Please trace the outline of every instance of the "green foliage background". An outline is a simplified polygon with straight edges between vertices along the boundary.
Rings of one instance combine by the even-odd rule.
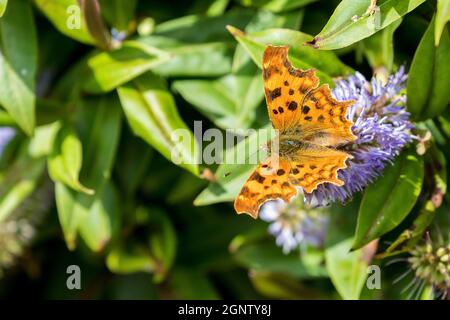
[[[379,14],[365,14],[371,0],[358,1],[298,0],[200,0],[194,1],[94,0],[0,0],[0,126],[15,126],[17,133],[0,158],[0,231],[0,297],[148,299],[284,298],[295,299],[405,299],[404,284],[392,282],[406,267],[382,267],[382,290],[368,290],[365,285],[367,274],[367,243],[379,237],[378,256],[372,263],[382,265],[392,257],[409,251],[435,223],[448,234],[449,200],[446,188],[450,130],[449,94],[450,40],[446,23],[450,18],[449,1],[401,0],[378,1]],[[267,223],[236,215],[230,205],[252,166],[212,166],[189,164],[177,166],[170,161],[173,131],[182,128],[193,130],[194,120],[203,120],[203,128],[268,128],[260,67],[263,49],[267,43],[291,45],[290,58],[296,67],[316,69],[322,82],[333,84],[333,79],[359,71],[369,77],[374,72],[382,76],[405,64],[410,73],[407,86],[408,108],[421,130],[433,133],[425,155],[418,155],[412,146],[375,183],[345,206],[335,205],[327,209],[332,219],[324,248],[306,250],[284,255],[267,232]],[[75,264],[82,269],[82,291],[69,291],[66,287],[66,267]],[[182,144],[182,159],[195,158],[203,149],[195,142]],[[205,168],[216,171],[217,182],[208,184],[204,174]],[[252,138],[235,147],[243,148]],[[316,47],[303,45],[309,41]]]

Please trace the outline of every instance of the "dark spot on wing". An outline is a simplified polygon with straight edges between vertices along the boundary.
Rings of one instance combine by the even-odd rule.
[[[265,178],[266,177],[261,176],[258,172],[255,172],[252,176],[250,180],[254,180],[261,184],[264,182]]]
[[[272,90],[265,89],[267,90],[266,93],[269,100],[272,101],[277,98],[281,96],[281,87],[279,87]]]
[[[291,112],[292,111],[296,110],[298,106],[296,102],[294,101],[292,101],[288,103],[288,108]]]
[[[304,114],[308,114],[308,113],[310,110],[311,109],[307,106],[303,106],[302,109],[302,113]]]

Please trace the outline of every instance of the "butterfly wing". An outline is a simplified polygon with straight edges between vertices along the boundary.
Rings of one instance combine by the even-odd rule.
[[[274,127],[282,132],[291,127],[296,123],[300,109],[301,111],[301,104],[307,93],[318,86],[319,80],[316,76],[314,70],[301,71],[293,67],[288,58],[288,46],[271,46],[269,45],[264,52],[262,65],[263,69],[263,77],[266,100],[269,116]]]
[[[296,134],[309,141],[322,145],[335,145],[356,140],[351,131],[352,122],[346,118],[347,109],[354,101],[345,101],[341,102],[334,99],[327,84],[318,87],[319,81],[313,69],[303,71],[292,66],[288,58],[288,46],[268,46],[264,52],[263,61],[263,72],[266,100],[269,116],[275,129],[279,129],[282,134]]]
[[[249,213],[253,218],[257,218],[258,214],[259,208],[263,203],[269,200],[280,198],[287,202],[291,200],[291,198],[297,194],[296,188],[289,182],[290,168],[290,164],[286,161],[272,157],[271,157],[259,165],[245,183],[236,199],[234,203],[234,207],[237,213]]]
[[[326,147],[310,146],[311,147],[299,150],[295,156],[291,159],[290,164],[289,182],[293,185],[302,187],[306,193],[310,193],[314,191],[319,184],[327,182],[340,186],[344,185],[344,182],[338,178],[338,170],[346,168],[346,160],[350,157],[347,153]]]

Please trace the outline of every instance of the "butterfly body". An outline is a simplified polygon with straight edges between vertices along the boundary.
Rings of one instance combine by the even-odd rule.
[[[312,69],[304,71],[293,67],[288,58],[288,46],[267,46],[263,58],[263,72],[266,100],[269,116],[273,126],[277,131],[277,137],[268,145],[269,157],[256,168],[254,172],[245,183],[235,202],[235,208],[238,213],[247,213],[256,218],[260,207],[266,201],[279,198],[288,201],[297,194],[297,188],[302,188],[304,192],[311,193],[320,183],[332,183],[338,185],[343,185],[343,181],[338,179],[337,171],[346,167],[345,161],[350,156],[345,152],[338,149],[340,145],[353,141],[355,137],[351,130],[352,122],[346,118],[347,109],[354,101],[338,101],[333,98],[327,84],[319,86],[319,80]]]

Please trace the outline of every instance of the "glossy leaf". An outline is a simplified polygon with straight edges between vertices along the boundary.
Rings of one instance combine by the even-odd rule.
[[[111,49],[111,36],[105,24],[101,15],[101,10],[100,5],[98,0],[78,0],[86,22],[87,27],[92,37],[100,48],[107,50]]]
[[[17,123],[28,135],[32,136],[35,125],[35,80],[37,68],[37,38],[33,15],[30,3],[26,0],[16,0],[9,3],[8,7],[4,15],[0,20],[0,103],[14,119]]]
[[[31,140],[29,146],[29,152],[32,157],[36,158],[48,156],[52,153],[54,146],[55,139],[61,127],[60,122],[55,122],[40,126],[36,130],[34,136]]]
[[[402,19],[398,19],[398,20],[394,22],[381,31],[369,37],[362,42],[365,55],[370,65],[375,71],[380,68],[385,68],[389,73],[392,69],[394,60],[394,51],[393,36],[396,29],[401,25]]]
[[[87,28],[84,15],[79,5],[77,0],[59,0],[55,1],[41,0],[34,0],[34,2],[41,11],[61,33],[85,44],[92,44],[95,43]]]
[[[314,300],[319,299],[323,299],[328,300],[333,298],[333,297],[324,292],[306,285],[298,280],[294,277],[283,274],[278,274],[267,272],[251,270],[250,279],[255,289],[266,297],[273,299],[280,299],[299,300],[310,299]]]
[[[86,91],[92,93],[99,93],[108,92],[129,81],[139,76],[154,67],[170,59],[170,57],[167,53],[160,50],[135,41],[130,41],[123,44],[122,48],[109,52],[99,52],[88,59],[87,64],[89,68],[88,76],[83,80],[82,88]]]
[[[90,249],[94,251],[101,251],[119,230],[121,213],[119,199],[117,191],[112,183],[108,180],[99,188],[97,188],[98,195],[94,195],[94,199],[89,208],[89,211],[82,215],[79,224],[79,233]]]
[[[439,45],[441,36],[448,21],[450,21],[450,2],[447,0],[437,0],[437,10],[435,23],[434,30],[434,42],[436,47]]]
[[[109,180],[114,160],[120,132],[121,118],[120,107],[116,97],[103,97],[105,98],[86,101],[80,106],[81,110],[78,116],[83,119],[80,135],[81,142],[89,138],[89,144],[82,144],[87,147],[83,152],[83,163],[90,163],[82,168],[80,179],[83,184],[95,191],[93,196],[75,191],[58,182],[55,188],[55,195],[59,218],[68,248],[72,250],[75,248],[78,231],[92,251],[101,251],[117,231],[120,215],[119,203],[115,189]]]
[[[433,19],[419,44],[414,56],[408,78],[407,87],[408,109],[416,120],[422,120],[430,118],[440,114],[447,108],[450,101],[450,90],[448,90],[448,76],[450,73],[450,64],[447,62],[450,61],[450,35],[448,30],[444,30],[438,48],[434,44],[434,19]]]
[[[272,239],[269,241],[265,241],[246,244],[240,247],[234,253],[234,258],[244,267],[260,272],[282,273],[297,278],[305,279],[306,278],[325,277],[327,273],[323,266],[318,265],[311,267],[305,264],[298,252],[294,252],[288,255],[283,254],[279,247],[277,247]]]
[[[399,225],[410,212],[414,205],[421,190],[424,172],[423,160],[410,151],[405,151],[396,159],[394,165],[388,166],[381,177],[372,184],[368,186],[364,194],[359,211],[357,224],[354,242],[352,248],[357,249],[377,238]]]
[[[127,31],[130,23],[133,19],[135,11],[137,4],[137,0],[100,0],[102,14],[109,23],[109,24],[118,29],[118,31]]]
[[[396,255],[407,252],[421,239],[424,233],[428,227],[432,222],[436,214],[436,209],[434,205],[430,199],[423,205],[418,214],[411,227],[402,231],[402,232],[392,244],[383,252],[377,255],[377,257],[382,258],[390,257]]]
[[[8,0],[0,0],[0,16],[1,18],[6,10],[7,4],[8,4]]]
[[[307,43],[317,49],[326,50],[332,50],[346,47],[372,35],[388,26],[424,2],[426,0],[387,0],[379,4],[379,11],[372,14],[367,14],[366,12],[370,4],[370,0],[355,1],[353,0],[343,0],[338,5],[325,26],[319,34],[315,36],[313,40]]]
[[[275,12],[279,12],[291,10],[304,6],[318,0],[240,0],[239,2],[244,6],[258,7],[259,8]]]
[[[34,191],[45,169],[45,157],[35,158],[30,155],[29,148],[29,143],[25,143],[21,148],[18,155],[12,164],[5,170],[0,172],[0,223],[13,213],[16,208]]]
[[[295,67],[305,69],[316,68],[318,76],[322,82],[328,83],[333,86],[332,76],[341,76],[350,73],[352,70],[340,61],[333,52],[319,52],[309,47],[303,45],[304,42],[310,40],[311,36],[301,32],[285,29],[270,29],[260,32],[251,33],[247,34],[229,25],[228,29],[246,50],[258,66],[261,67],[263,53],[267,44],[280,45],[287,45],[291,46],[289,53],[289,59]]]
[[[129,123],[135,134],[142,138],[162,154],[162,155],[172,162],[172,153],[175,152],[179,158],[177,162],[182,167],[194,174],[199,174],[198,166],[199,148],[195,139],[192,133],[184,123],[178,113],[173,97],[167,90],[162,80],[158,76],[148,73],[133,82],[119,88],[118,91],[124,111]],[[177,142],[178,137],[174,136],[176,130],[183,133],[182,141]]]
[[[428,200],[421,204],[420,210],[414,220],[411,226],[401,232],[401,233],[397,238],[384,252],[377,255],[378,257],[383,258],[407,252],[421,240],[425,232],[429,227],[436,215],[445,216],[446,207],[442,206],[445,194],[447,193],[447,169],[445,155],[433,144],[427,152],[428,156],[425,165],[430,178],[432,177],[431,194],[427,196]]]
[[[190,76],[220,76],[228,73],[231,69],[231,53],[228,45],[221,42],[215,42],[200,44],[188,44],[180,42],[170,38],[159,36],[148,36],[150,37],[141,38],[138,40],[146,45],[158,48],[170,54],[171,58],[168,60],[152,69],[152,71],[161,75],[175,77],[179,76],[183,77]]]
[[[176,299],[192,299],[205,300],[220,299],[220,295],[218,291],[211,280],[207,276],[206,274],[202,272],[191,267],[188,268],[179,267],[173,271],[172,275],[168,281],[176,293]]]
[[[145,246],[134,243],[129,244],[122,244],[114,246],[109,253],[106,259],[106,265],[112,272],[120,274],[126,274],[138,272],[153,272],[157,266],[155,261],[150,255],[147,248]]]
[[[93,195],[94,191],[85,187],[80,183],[79,178],[82,162],[82,146],[73,128],[66,125],[60,129],[55,142],[53,150],[48,159],[48,168],[49,174],[53,181],[57,182],[61,182],[72,188],[76,191],[82,192]]]
[[[326,249],[325,253],[327,270],[333,284],[343,299],[348,300],[357,300],[360,296],[362,289],[366,283],[367,273],[367,268],[376,249],[374,250],[373,246],[364,248],[350,252],[352,243],[352,239],[350,238]]]
[[[171,222],[166,213],[156,208],[149,208],[149,243],[151,255],[157,262],[159,267],[155,274],[155,281],[159,282],[165,279],[175,259],[177,244],[177,240],[175,230]],[[137,210],[146,210],[141,208]]]
[[[210,17],[199,15],[191,15],[167,21],[156,26],[154,34],[158,36],[165,36],[186,43],[199,43],[223,41],[231,42],[233,40],[226,31],[225,27],[228,25],[232,25],[243,28],[252,19],[252,11],[240,10],[221,15],[223,16]]]
[[[177,81],[173,84],[173,88],[183,96],[183,98],[189,102],[219,127],[225,129],[237,129],[248,128],[255,118],[255,109],[259,106],[263,99],[263,84],[261,72],[254,65],[250,65],[246,70],[242,70],[236,74],[231,74],[214,81],[206,80],[183,80]],[[198,93],[193,96],[192,92]]]
[[[215,182],[211,182],[206,189],[201,192],[195,200],[194,204],[199,206],[222,202],[233,201],[239,192],[246,180],[259,162],[267,156],[266,152],[262,148],[268,141],[274,137],[274,131],[268,127],[257,131],[238,143],[236,146],[225,151],[222,159],[225,159],[215,172]]]

